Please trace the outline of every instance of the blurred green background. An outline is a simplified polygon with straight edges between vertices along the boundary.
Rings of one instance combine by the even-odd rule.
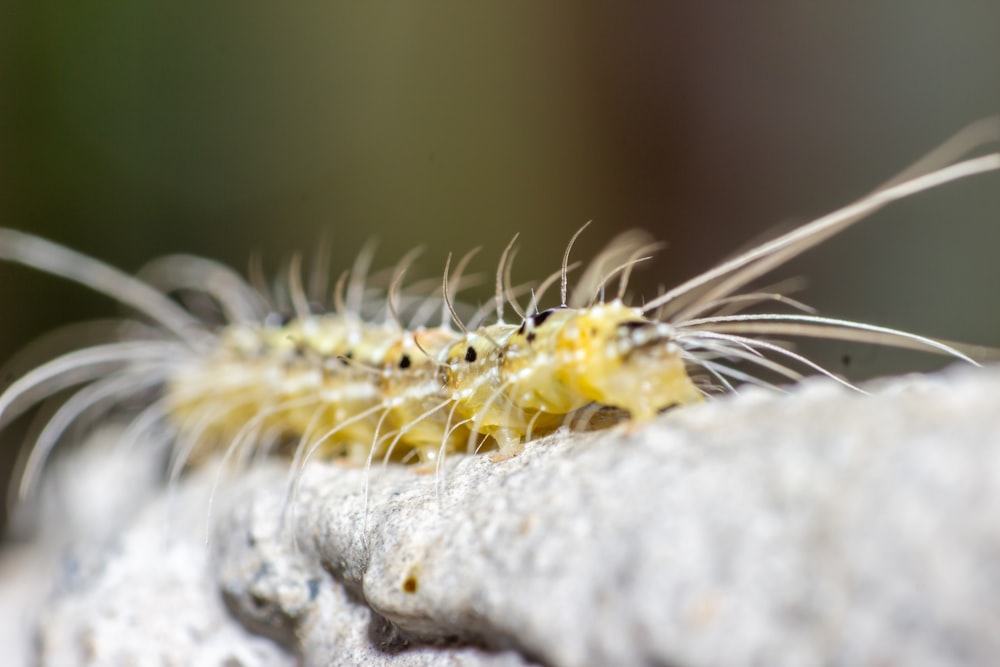
[[[440,274],[446,252],[485,246],[478,266],[488,274],[512,233],[523,232],[514,280],[538,279],[557,267],[566,240],[586,220],[596,221],[580,241],[577,257],[588,257],[620,229],[642,226],[670,245],[642,275],[648,293],[692,276],[772,229],[820,215],[868,191],[970,121],[1000,111],[1000,2],[752,3],[477,3],[73,2],[49,0],[6,0],[0,7],[0,224],[38,233],[131,271],[167,251],[214,257],[242,269],[255,250],[274,268],[294,251],[311,250],[323,232],[333,241],[332,267],[347,267],[366,238],[380,238],[379,265],[388,265],[410,248],[424,243],[423,275]],[[1000,283],[1000,176],[965,181],[895,206],[790,265],[781,275],[808,275],[811,287],[802,297],[825,312],[969,342],[1000,345],[996,291]],[[115,314],[115,305],[78,287],[5,264],[0,269],[0,360],[59,323]],[[819,353],[835,366],[850,355],[852,373],[863,376],[899,369],[884,352],[828,343]],[[0,458],[10,459],[19,444],[14,430],[1,434]],[[920,359],[905,368],[939,367],[941,360]]]

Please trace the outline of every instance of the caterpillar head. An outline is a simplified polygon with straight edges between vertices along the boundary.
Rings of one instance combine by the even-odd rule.
[[[645,318],[640,309],[627,307],[618,300],[578,310],[562,324],[557,335],[556,347],[559,360],[558,374],[565,386],[594,402],[627,410],[636,419],[649,419],[663,409],[676,405],[701,401],[703,396],[689,377],[679,346],[673,341],[674,331],[670,325]]]

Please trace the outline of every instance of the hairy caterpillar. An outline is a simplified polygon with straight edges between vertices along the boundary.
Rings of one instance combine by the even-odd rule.
[[[292,446],[297,468],[316,455],[370,463],[376,457],[434,464],[450,453],[489,447],[497,460],[518,454],[525,442],[567,424],[594,429],[626,419],[646,421],[668,407],[693,403],[748,383],[772,386],[771,376],[793,381],[812,371],[851,385],[770,336],[853,340],[933,351],[976,363],[958,346],[894,329],[819,316],[773,291],[742,291],[756,279],[891,202],[957,179],[1000,168],[998,152],[959,161],[963,155],[1000,136],[1000,121],[990,118],[967,128],[900,175],[858,201],[741,254],[639,306],[625,303],[631,269],[656,248],[640,233],[625,233],[598,256],[569,290],[571,239],[559,269],[531,290],[530,304],[522,310],[510,278],[514,242],[503,252],[496,274],[496,295],[490,308],[463,318],[452,298],[465,283],[469,254],[453,270],[446,265],[439,297],[403,280],[413,257],[401,260],[386,285],[368,278],[369,252],[335,286],[333,309],[315,307],[303,282],[300,261],[292,261],[280,287],[290,296],[291,312],[281,315],[265,291],[211,260],[189,257],[163,258],[135,277],[45,240],[11,229],[0,229],[0,257],[77,281],[134,309],[142,318],[120,338],[62,355],[19,378],[0,395],[0,428],[46,397],[73,387],[80,387],[52,416],[31,448],[17,489],[22,497],[36,481],[46,458],[67,428],[80,418],[112,409],[142,389],[158,394],[133,420],[124,438],[138,440],[144,431],[166,423],[173,434],[173,473],[221,447],[230,457]],[[177,290],[202,292],[217,303],[226,320],[220,327],[200,319],[169,296]],[[757,312],[758,305],[778,300],[802,309],[800,313]],[[545,294],[558,283],[560,299],[552,308],[541,309]],[[507,304],[518,313],[515,322],[504,319]]]

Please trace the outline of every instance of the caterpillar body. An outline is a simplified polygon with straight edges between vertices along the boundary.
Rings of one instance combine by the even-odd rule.
[[[1000,153],[957,160],[1000,135],[1000,118],[971,125],[891,181],[856,202],[743,253],[638,306],[626,303],[630,270],[656,248],[642,233],[625,233],[592,262],[569,293],[570,241],[560,269],[533,290],[530,305],[522,310],[510,281],[513,241],[500,259],[492,316],[460,317],[452,295],[462,287],[469,255],[452,271],[446,266],[440,297],[402,286],[412,256],[400,261],[387,287],[376,288],[365,278],[371,255],[364,253],[348,277],[338,281],[333,309],[316,309],[303,288],[299,261],[293,261],[283,283],[293,313],[281,317],[263,292],[229,269],[209,260],[191,257],[163,258],[136,277],[40,238],[11,229],[0,229],[0,257],[74,280],[110,296],[137,311],[146,322],[131,335],[71,352],[41,365],[12,383],[0,396],[0,428],[44,398],[71,387],[81,387],[52,415],[30,450],[17,487],[22,496],[31,488],[52,448],[75,420],[114,408],[141,389],[156,389],[160,397],[145,406],[126,431],[134,440],[156,424],[167,424],[173,433],[174,472],[221,447],[229,454],[291,446],[297,467],[314,457],[341,457],[368,463],[377,458],[435,464],[448,454],[488,447],[497,461],[520,453],[524,443],[567,425],[596,429],[625,420],[644,421],[673,406],[695,403],[747,383],[771,386],[774,376],[793,381],[818,372],[851,385],[774,338],[811,337],[923,349],[976,363],[960,346],[889,328],[819,316],[778,292],[743,290],[754,280],[889,203],[954,180],[1000,168]],[[226,317],[222,326],[205,323],[169,296],[176,290],[197,290],[211,297]],[[552,308],[540,309],[545,294],[558,280],[561,299]],[[759,311],[760,305],[778,300],[800,312]],[[507,304],[518,312],[516,322],[503,319]],[[617,284],[616,297],[604,295]],[[439,310],[441,322],[429,323]]]

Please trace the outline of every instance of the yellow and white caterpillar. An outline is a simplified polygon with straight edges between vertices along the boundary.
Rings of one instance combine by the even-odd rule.
[[[849,384],[771,337],[813,337],[928,350],[975,363],[960,347],[899,330],[820,316],[780,294],[745,289],[750,283],[889,203],[954,180],[1000,168],[1000,153],[961,158],[1000,136],[1000,119],[988,119],[967,128],[902,174],[858,201],[743,253],[640,305],[628,305],[625,297],[632,267],[656,248],[641,233],[626,233],[599,255],[569,290],[571,240],[559,269],[532,291],[530,306],[522,310],[510,281],[513,241],[499,260],[491,320],[481,312],[463,322],[453,301],[470,256],[444,274],[439,298],[404,286],[404,275],[413,257],[402,259],[388,285],[378,291],[366,278],[370,255],[364,252],[349,275],[338,282],[332,308],[318,308],[310,301],[295,260],[283,283],[293,306],[291,314],[280,316],[264,292],[219,263],[192,257],[163,258],[135,277],[41,238],[11,229],[0,229],[0,257],[74,280],[121,302],[140,315],[133,334],[65,354],[16,379],[0,396],[0,428],[43,399],[71,387],[80,387],[52,416],[30,450],[18,487],[21,496],[31,488],[52,449],[69,426],[85,415],[114,408],[143,389],[157,394],[132,421],[125,438],[138,440],[146,430],[166,424],[173,438],[174,472],[219,449],[242,456],[275,448],[294,450],[296,467],[319,455],[370,463],[376,457],[433,464],[447,454],[489,448],[497,461],[520,453],[525,442],[569,424],[579,428],[598,428],[624,420],[643,421],[672,406],[695,403],[747,383],[771,386],[775,377],[794,381],[812,372]],[[169,296],[177,290],[197,290],[214,299],[226,317],[223,325],[205,323]],[[779,300],[800,312],[758,312],[759,305]],[[559,302],[540,310],[546,291],[559,283]],[[518,313],[515,322],[503,318],[508,304]]]

